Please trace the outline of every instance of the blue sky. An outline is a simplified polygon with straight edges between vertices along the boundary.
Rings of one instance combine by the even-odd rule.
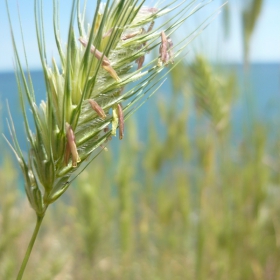
[[[280,0],[264,0],[263,8],[256,26],[251,42],[251,52],[250,57],[251,61],[260,62],[280,62],[280,34],[279,30],[280,24]],[[227,51],[228,55],[232,55],[231,59],[236,60],[240,60],[242,57],[242,37],[241,39],[242,30],[240,18],[241,2],[243,1],[238,1],[230,1],[230,5],[232,9],[231,35],[230,39],[225,43],[224,47]]]
[[[213,60],[235,62],[242,62],[242,32],[240,12],[242,8],[243,0],[230,0],[229,3],[231,10],[231,25],[230,36],[226,41],[223,36],[222,19],[221,13],[202,34],[197,38],[194,43],[189,46],[190,52],[203,52]],[[252,38],[250,58],[252,62],[275,62],[280,63],[280,38],[279,34],[280,20],[280,0],[264,0],[264,6]],[[40,63],[38,54],[35,30],[34,26],[33,5],[33,0],[8,0],[10,7],[13,24],[14,24],[17,38],[20,38],[18,31],[18,25],[17,2],[19,2],[20,12],[28,58],[30,68],[40,68]],[[1,40],[0,49],[0,71],[13,70],[13,53],[6,9],[4,0],[0,0],[0,36]],[[45,1],[44,12],[47,48],[49,57],[56,54],[56,48],[53,36],[52,21],[52,0]],[[196,25],[219,7],[223,1],[219,0],[214,1],[195,16],[194,14],[185,27],[187,31]],[[67,30],[69,19],[71,1],[67,0],[61,0],[61,14],[60,18],[61,26],[61,30]],[[157,2],[151,0],[147,2]],[[96,2],[88,0],[88,2]],[[89,8],[93,9],[93,5]]]

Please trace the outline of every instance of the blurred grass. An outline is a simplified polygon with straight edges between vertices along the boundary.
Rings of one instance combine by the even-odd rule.
[[[230,117],[232,106],[238,94],[234,77],[211,67],[204,57],[199,57],[191,66],[181,65],[172,72],[173,92],[171,100],[159,99],[157,112],[152,115],[160,116],[161,128],[151,120],[149,124],[148,143],[139,142],[137,125],[133,119],[126,122],[126,133],[123,141],[113,147],[119,150],[113,152],[109,144],[109,152],[103,152],[79,177],[76,183],[64,196],[61,202],[51,207],[39,236],[26,271],[25,279],[197,279],[280,279],[280,206],[278,199],[280,192],[279,160],[278,155],[280,139],[276,139],[268,146],[269,131],[266,124],[254,120],[250,132],[240,125],[243,130],[242,141],[236,142],[232,139],[232,121]],[[34,221],[33,213],[17,187],[17,175],[10,157],[4,156],[0,171],[0,279],[13,279],[23,255]],[[194,124],[190,123],[190,104],[195,105],[196,119]]]

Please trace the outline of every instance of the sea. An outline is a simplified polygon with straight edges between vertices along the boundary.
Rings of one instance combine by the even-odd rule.
[[[236,137],[238,138],[240,124],[248,120],[248,116],[253,115],[255,120],[272,127],[271,128],[272,135],[274,130],[280,130],[280,64],[263,63],[261,64],[252,64],[248,69],[244,69],[243,64],[225,65],[225,69],[229,69],[236,74],[239,94],[234,102],[232,110],[232,121]],[[13,72],[0,72],[0,131],[9,138],[9,132],[7,123],[8,113],[7,106],[9,106],[19,141],[23,150],[27,150],[28,143],[26,141],[22,115],[19,100],[15,75]],[[151,117],[160,118],[151,113],[157,111],[156,109],[158,100],[166,99],[167,103],[170,97],[171,85],[170,79],[167,79],[159,91],[160,99],[157,93],[134,114],[134,118],[141,132],[138,136],[145,142],[148,132],[148,125]],[[37,103],[46,99],[46,94],[43,73],[40,71],[32,71],[31,74]],[[1,154],[7,151],[9,148],[3,137],[0,137],[0,144]],[[161,126],[160,122],[155,121],[156,125]],[[3,158],[1,155],[0,160],[0,167]],[[34,128],[31,122],[31,128]],[[31,118],[31,112],[29,117]]]

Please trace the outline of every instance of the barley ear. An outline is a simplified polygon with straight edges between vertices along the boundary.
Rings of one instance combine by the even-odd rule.
[[[191,72],[191,79],[190,79],[197,108],[205,114],[211,122],[214,128],[218,131],[223,131],[228,125],[230,118],[230,110],[233,98],[236,93],[236,87],[234,87],[234,78],[229,74],[227,78],[226,75],[220,76],[212,67],[205,57],[201,56],[196,56],[194,61],[190,68]]]
[[[79,1],[73,1],[67,40],[65,48],[60,37],[60,28],[58,22],[58,1],[54,0],[53,19],[54,32],[59,58],[58,62],[53,58],[48,62],[44,32],[43,9],[42,0],[35,0],[34,5],[36,30],[38,46],[46,87],[46,100],[37,105],[36,95],[34,91],[28,68],[27,55],[25,60],[28,74],[26,77],[18,52],[18,48],[12,27],[12,21],[9,14],[8,1],[6,1],[14,50],[19,95],[29,148],[28,157],[24,158],[16,138],[16,134],[11,124],[11,132],[13,140],[11,144],[23,171],[27,187],[26,191],[29,201],[36,212],[41,213],[48,204],[53,202],[64,193],[70,184],[83,169],[82,164],[85,160],[92,159],[104,146],[119,129],[119,139],[124,137],[124,121],[147,100],[145,96],[150,96],[155,93],[171,69],[181,60],[179,56],[190,42],[190,37],[183,38],[177,47],[171,40],[172,35],[184,22],[188,17],[201,8],[204,4],[197,5],[174,1],[170,4],[162,7],[147,7],[135,0],[123,1],[114,1],[103,4],[98,0],[95,14],[89,29],[85,30],[84,26],[88,26],[84,14],[80,14]],[[146,63],[144,57],[153,49],[158,49],[160,53],[158,57]],[[27,109],[31,110],[35,127],[35,133],[31,130],[27,116]],[[169,19],[157,27],[157,19],[170,13]],[[208,23],[206,22],[192,34],[192,38],[198,35]],[[161,70],[174,61],[174,65],[163,74]],[[124,90],[127,84],[131,85],[130,90]],[[75,18],[79,22],[76,28]],[[109,126],[108,132],[103,130]],[[161,63],[157,63],[159,58]]]
[[[124,138],[124,123],[127,118],[145,103],[147,99],[157,91],[170,71],[174,67],[183,59],[185,47],[210,23],[206,21],[191,34],[180,39],[178,43],[173,45],[172,38],[175,31],[195,12],[205,5],[203,1],[198,5],[193,1],[173,1],[162,7],[144,7],[144,1],[132,0],[115,0],[104,3],[97,1],[94,15],[91,23],[86,22],[85,13],[80,13],[80,1],[73,0],[66,43],[60,39],[58,0],[53,0],[53,26],[58,55],[58,60],[47,57],[43,13],[43,0],[34,0],[35,25],[38,47],[46,90],[46,100],[39,104],[32,83],[24,41],[23,45],[26,70],[21,61],[9,11],[8,0],[6,2],[15,59],[15,65],[19,96],[28,145],[27,157],[21,149],[11,117],[9,123],[11,138],[10,145],[18,161],[24,175],[26,195],[37,216],[37,222],[17,279],[21,279],[48,205],[55,201],[67,190],[71,183],[104,148],[106,144],[119,129],[119,139]],[[159,53],[158,57],[146,62],[145,57],[154,48]],[[31,129],[27,115],[29,109],[32,113],[34,128]],[[165,66],[175,63],[163,73]],[[161,20],[157,20],[166,15],[170,16]]]

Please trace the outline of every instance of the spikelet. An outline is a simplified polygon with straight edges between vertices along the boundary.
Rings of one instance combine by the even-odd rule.
[[[119,139],[122,140],[124,135],[124,119],[122,107],[120,104],[116,105],[118,106],[117,111],[118,118],[119,128]]]
[[[191,72],[190,79],[197,108],[210,118],[209,119],[217,131],[223,131],[227,126],[229,121],[230,115],[230,106],[232,103],[232,99],[236,93],[236,88],[233,83],[234,76],[229,76],[225,79],[225,75],[219,76],[212,68],[208,61],[202,56],[196,56],[194,61],[190,68]]]

